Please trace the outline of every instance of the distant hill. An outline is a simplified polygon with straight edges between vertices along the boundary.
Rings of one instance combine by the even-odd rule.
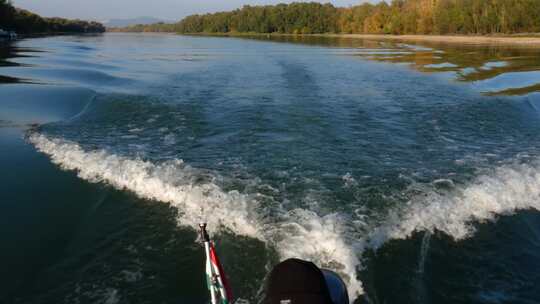
[[[152,17],[136,17],[138,18],[122,19],[111,19],[107,21],[103,22],[103,23],[107,28],[120,27],[128,27],[134,25],[142,24],[143,25],[153,24],[163,22],[169,22],[169,21],[156,18]]]

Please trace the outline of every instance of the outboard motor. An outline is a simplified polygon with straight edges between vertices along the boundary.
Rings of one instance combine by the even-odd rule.
[[[332,300],[334,304],[349,304],[348,291],[346,285],[339,275],[332,271],[326,269],[322,269],[325,278],[326,284],[329,289],[330,295]]]
[[[335,273],[329,270],[321,270],[313,263],[297,259],[288,259],[275,266],[267,279],[265,300],[262,302],[265,304],[349,304],[348,294],[346,286],[341,278]]]

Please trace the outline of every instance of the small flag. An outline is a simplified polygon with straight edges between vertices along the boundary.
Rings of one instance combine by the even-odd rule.
[[[204,245],[206,257],[206,268],[207,282],[211,297],[212,304],[232,304],[232,294],[231,290],[215,249],[214,245],[210,240],[206,230],[206,224],[200,224],[201,234],[201,238]]]

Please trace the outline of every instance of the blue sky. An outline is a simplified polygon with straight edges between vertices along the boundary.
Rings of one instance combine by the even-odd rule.
[[[190,14],[234,9],[245,4],[272,4],[284,2],[292,2],[294,1],[280,0],[12,0],[15,6],[30,10],[39,14],[50,17],[55,16],[71,18],[75,18],[99,20],[105,20],[113,18],[129,18],[143,16],[149,16],[156,17],[168,20],[176,20]],[[366,2],[367,0],[327,0],[318,2],[330,2],[338,6],[347,6],[357,4],[361,2]],[[368,0],[373,2],[376,0]]]

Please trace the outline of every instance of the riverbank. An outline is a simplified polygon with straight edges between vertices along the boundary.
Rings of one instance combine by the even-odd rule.
[[[273,33],[269,34],[255,33],[234,33],[190,33],[181,35],[198,36],[251,37],[255,36],[278,37],[325,37],[336,38],[359,39],[386,40],[408,42],[441,43],[447,44],[474,45],[504,45],[513,46],[540,47],[540,34],[530,33],[532,34],[522,34],[499,36],[492,35],[488,36],[472,35],[397,35],[375,34],[287,34]]]
[[[365,39],[379,39],[399,41],[425,42],[436,43],[462,44],[473,45],[484,45],[489,44],[506,45],[521,46],[540,47],[540,35],[532,34],[529,36],[520,35],[510,36],[490,36],[440,35],[384,35],[362,34],[335,34],[337,35],[328,34],[323,36],[350,38]]]

